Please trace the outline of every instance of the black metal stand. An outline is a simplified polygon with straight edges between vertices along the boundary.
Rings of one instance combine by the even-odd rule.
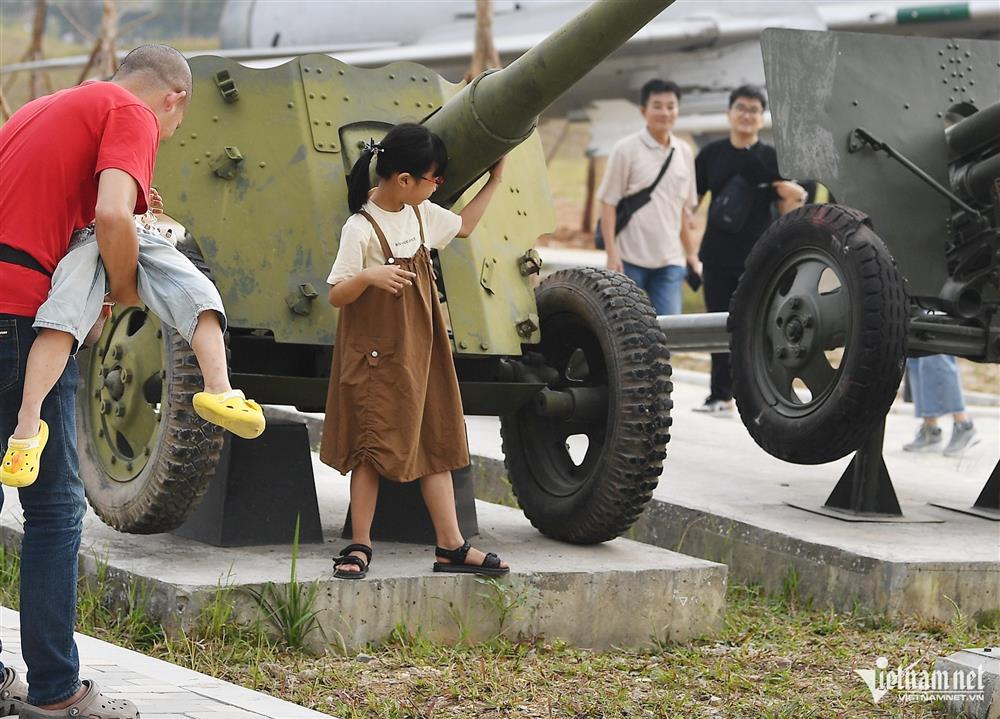
[[[877,431],[871,435],[866,444],[859,449],[824,505],[825,508],[842,512],[855,516],[878,517],[903,517],[886,465],[882,455],[884,439],[885,423],[884,419]]]
[[[904,517],[894,490],[890,476],[882,455],[885,430],[884,418],[877,431],[871,435],[865,445],[858,449],[842,476],[822,507],[808,506],[789,503],[793,507],[839,520],[853,522],[926,522],[933,523],[943,521],[935,519],[914,519]]]
[[[933,506],[994,521],[1000,522],[1000,461],[998,461],[975,503],[971,507],[937,503],[932,503]]]
[[[371,533],[373,541],[386,541],[435,545],[436,536],[430,517],[420,491],[419,481],[399,483],[381,478],[378,498]],[[467,538],[479,533],[471,467],[452,472],[459,526],[463,535]],[[352,530],[351,516],[349,507],[342,536],[350,539]]]
[[[211,481],[201,502],[191,517],[172,534],[220,547],[251,546],[273,544],[292,544],[297,519],[299,519],[299,543],[322,543],[323,539],[306,425],[300,423],[271,418],[265,433],[255,440],[243,440],[227,433],[216,475]]]

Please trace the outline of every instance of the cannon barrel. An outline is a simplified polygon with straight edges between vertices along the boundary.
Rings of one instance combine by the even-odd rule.
[[[946,132],[947,144],[954,155],[958,157],[964,156],[979,149],[986,144],[1000,140],[1000,102],[997,102],[971,115],[949,128]]]
[[[538,115],[571,86],[633,35],[674,0],[599,0],[503,70],[483,73],[424,123],[445,141],[450,157],[446,181],[437,194],[436,201],[446,204],[452,202],[493,163],[528,137],[534,128]]]

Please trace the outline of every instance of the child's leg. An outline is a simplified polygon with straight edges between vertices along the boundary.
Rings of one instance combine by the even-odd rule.
[[[421,492],[435,529],[437,546],[446,549],[455,549],[462,546],[465,540],[459,527],[455,503],[454,488],[450,471],[425,476],[420,479]],[[473,547],[467,554],[466,563],[472,565],[481,565],[486,555]],[[501,562],[501,567],[507,568],[507,562]]]
[[[379,490],[379,476],[376,470],[369,464],[361,464],[352,471],[350,493],[351,507],[352,543],[371,547],[372,543],[370,533]],[[337,569],[344,573],[361,571],[359,567],[349,564],[343,564]],[[356,551],[349,553],[367,561],[363,553]]]
[[[18,415],[18,421],[13,435],[14,439],[28,439],[38,434],[40,427],[40,416],[42,403],[61,376],[66,367],[75,339],[72,334],[52,329],[39,329],[27,357],[24,386],[21,405]]]
[[[199,416],[246,439],[258,437],[264,430],[266,423],[261,407],[238,391],[233,391],[229,381],[224,340],[225,319],[221,297],[212,282],[168,241],[139,232],[139,264],[137,275],[137,292],[147,306],[165,325],[175,328],[191,345],[203,375],[205,391],[197,393],[193,399],[194,408]]]
[[[199,364],[204,379],[205,391],[214,394],[231,391],[232,387],[229,382],[226,359],[226,353],[222,329],[217,313],[213,310],[207,310],[200,313],[196,329],[192,338],[191,345]]]

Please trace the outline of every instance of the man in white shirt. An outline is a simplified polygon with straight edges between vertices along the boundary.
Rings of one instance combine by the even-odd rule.
[[[644,129],[619,141],[612,149],[597,196],[601,202],[601,221],[607,254],[607,268],[624,273],[646,291],[658,315],[679,314],[682,309],[682,289],[688,262],[700,274],[700,263],[688,229],[688,219],[697,204],[695,173],[693,152],[687,143],[678,140],[671,131],[678,117],[681,91],[675,83],[654,78],[641,88],[641,113],[646,122]],[[616,207],[623,199],[653,185],[668,157],[672,157],[667,170],[656,184],[649,201],[635,212],[624,229],[615,229]]]

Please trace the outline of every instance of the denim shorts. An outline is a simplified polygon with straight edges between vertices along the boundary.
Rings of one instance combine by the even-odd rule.
[[[223,330],[227,327],[222,300],[214,284],[175,247],[172,241],[157,233],[138,229],[137,293],[150,312],[191,342],[201,311],[214,310],[218,313]],[[93,225],[74,233],[67,253],[56,267],[48,297],[37,312],[33,326],[63,331],[75,337],[78,348],[100,316],[105,296],[109,290],[105,269],[100,256]]]

